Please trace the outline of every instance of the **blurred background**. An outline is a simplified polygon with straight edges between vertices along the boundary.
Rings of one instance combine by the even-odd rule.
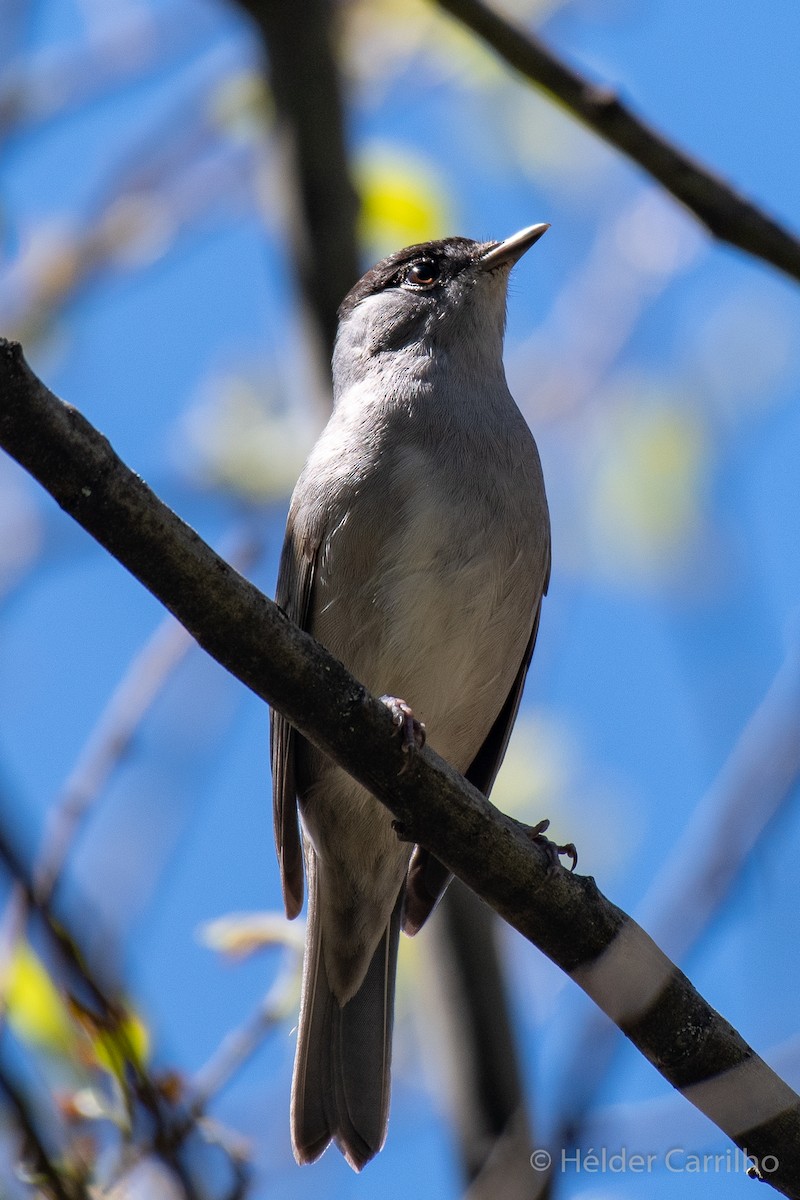
[[[289,492],[329,407],[328,362],[337,303],[364,268],[399,246],[451,234],[498,239],[539,220],[553,227],[512,275],[506,360],[509,383],[539,443],[553,516],[553,575],[522,711],[493,800],[525,822],[550,817],[553,837],[578,844],[580,870],[639,919],[749,1042],[793,1085],[800,1085],[798,852],[800,848],[800,648],[799,593],[800,292],[773,268],[712,243],[694,219],[648,178],[510,70],[467,29],[427,0],[227,0],[1,0],[0,5],[0,330],[21,341],[34,371],[105,433],[123,459],[224,555],[272,595]],[[611,1029],[574,985],[515,932],[485,924],[486,957],[463,967],[488,992],[493,1024],[458,1033],[467,999],[456,986],[457,918],[401,945],[392,1115],[386,1148],[358,1179],[335,1151],[302,1171],[292,1159],[287,1118],[303,929],[284,923],[272,836],[266,707],[195,647],[145,591],[4,455],[0,460],[0,1083],[3,1195],[60,1194],[16,1166],[23,1142],[71,1182],[114,1197],[533,1196],[744,1196],[752,1187],[731,1145]],[[659,129],[798,230],[797,71],[800,13],[792,0],[756,7],[689,0],[503,0],[501,8],[591,78],[615,88]],[[579,1169],[578,1152],[655,1154],[650,1171]],[[499,1035],[503,1045],[483,1071],[463,1068]],[[91,979],[117,997],[110,1033]],[[533,1149],[553,1154],[552,1174],[529,1166]],[[493,1069],[509,1095],[488,1100]],[[692,1155],[721,1155],[721,1162],[696,1169]]]

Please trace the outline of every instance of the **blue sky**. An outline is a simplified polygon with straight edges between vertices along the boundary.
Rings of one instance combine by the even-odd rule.
[[[553,228],[516,271],[510,295],[507,364],[512,387],[539,441],[553,514],[554,570],[515,750],[495,800],[530,820],[549,815],[558,837],[578,842],[581,866],[612,899],[634,912],[784,663],[775,720],[796,721],[800,688],[797,655],[800,302],[796,285],[738,252],[714,245],[637,171],[481,56],[472,60],[441,24],[415,34],[428,9],[356,5],[347,43],[351,151],[360,170],[403,180],[435,235],[503,236],[538,219]],[[279,203],[282,165],[271,140],[255,127],[245,99],[258,53],[246,23],[222,3],[38,3],[0,51],[46,90],[53,55],[154,13],[150,64],[42,119],[33,114],[8,137],[2,169],[4,273],[0,279],[0,313],[7,331],[22,330],[27,356],[48,384],[101,428],[124,459],[214,544],[245,528],[264,543],[251,575],[271,595],[291,479],[314,432]],[[278,950],[233,966],[196,941],[197,926],[224,913],[280,907],[270,825],[266,711],[196,650],[170,678],[76,844],[63,900],[86,895],[121,935],[121,969],[154,1032],[158,1058],[191,1074],[256,1003],[278,967]],[[4,461],[0,630],[0,776],[21,835],[32,850],[52,804],[120,678],[163,617],[157,604],[16,469]],[[539,28],[552,47],[597,80],[612,85],[657,127],[799,230],[796,68],[800,13],[789,0],[757,10],[684,0],[604,3],[559,4]],[[218,1102],[219,1117],[255,1140],[263,1194],[405,1195],[415,1186],[446,1198],[461,1193],[418,1008],[422,954],[411,946],[402,958],[393,1118],[385,1151],[359,1182],[333,1153],[304,1174],[291,1161],[286,1124],[293,1024],[286,1020]],[[713,1003],[766,1055],[796,1036],[798,790],[791,782],[785,801],[683,966]],[[589,1003],[530,947],[509,935],[507,950],[535,1118],[547,1129],[560,1089],[559,1066]],[[592,1136],[612,1139],[639,1113],[632,1137],[653,1138],[647,1114],[670,1100],[668,1087],[636,1053],[623,1048],[601,1088]],[[142,233],[53,303],[30,306],[32,282],[68,277],[77,244],[102,230],[119,195],[149,198]],[[255,436],[277,449],[259,477],[259,504],[242,487],[213,485],[250,468],[246,443]],[[563,1196],[641,1194],[636,1177],[565,1177]],[[668,1116],[691,1149],[724,1148],[724,1139],[674,1103]],[[726,1174],[678,1180],[684,1194],[742,1196],[748,1181]],[[647,1178],[649,1196],[676,1187],[664,1168]],[[365,230],[365,268],[379,250],[380,230]]]

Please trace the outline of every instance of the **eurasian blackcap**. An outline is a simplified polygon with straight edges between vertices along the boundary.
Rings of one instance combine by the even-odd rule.
[[[450,238],[397,251],[368,271],[342,302],[333,361],[334,410],[297,483],[290,507],[275,599],[292,619],[327,646],[372,693],[402,698],[425,726],[430,746],[488,795],[505,752],[522,694],[550,570],[549,518],[539,458],[532,434],[508,390],[502,360],[509,269],[549,226],[539,223],[499,243]],[[303,738],[276,712],[271,723],[275,829],[287,914],[294,918],[302,908],[304,856],[310,901],[291,1110],[292,1139],[298,1163],[312,1162],[334,1141],[352,1167],[360,1170],[383,1146],[388,1119],[394,986],[399,931],[417,932],[446,885],[448,873],[432,856],[397,839],[389,811]]]

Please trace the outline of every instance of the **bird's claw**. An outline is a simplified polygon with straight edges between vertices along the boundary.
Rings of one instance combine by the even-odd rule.
[[[549,819],[543,819],[533,826],[526,827],[527,836],[543,848],[548,856],[549,862],[548,870],[552,872],[561,867],[560,859],[562,855],[571,858],[570,872],[574,872],[578,859],[578,853],[574,843],[567,843],[560,846],[544,835],[550,824]]]
[[[394,723],[401,734],[403,752],[409,756],[424,746],[426,739],[426,732],[424,724],[417,720],[410,706],[403,700],[397,697],[385,695],[380,698],[390,711]],[[401,770],[401,774],[407,769],[409,758]]]
[[[392,829],[399,841],[411,844],[415,844],[415,838],[411,836],[405,824],[399,820],[396,819],[392,821]]]

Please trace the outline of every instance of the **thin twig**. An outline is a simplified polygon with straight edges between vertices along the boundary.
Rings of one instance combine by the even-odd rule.
[[[0,81],[0,137],[15,136],[71,113],[91,103],[105,102],[151,75],[179,67],[181,58],[187,57],[213,35],[216,17],[205,18],[203,7],[186,0],[177,0],[163,10],[133,8],[115,13],[113,21],[98,19],[87,29],[83,21],[79,36],[47,44],[43,50],[29,50],[6,68]],[[4,6],[4,26],[12,25],[8,2]],[[16,6],[25,13],[30,9],[25,0],[16,0]]]
[[[143,721],[195,642],[179,622],[167,616],[133,659],[101,715],[65,785],[50,812],[44,842],[34,869],[34,882],[38,904],[46,907],[50,902],[79,827],[89,811],[94,807],[113,772],[128,752]],[[238,533],[223,539],[222,553],[241,570],[250,567],[261,547],[252,536]]]
[[[46,233],[42,240],[49,248],[43,252],[41,242],[30,242],[27,252],[13,262],[4,273],[0,293],[0,313],[5,329],[27,339],[37,337],[59,310],[82,294],[108,271],[127,269],[126,256],[157,233],[158,251],[161,256],[202,217],[223,203],[228,207],[241,192],[241,165],[251,152],[248,147],[221,143],[211,146],[207,153],[181,166],[164,186],[117,194],[93,214],[90,224],[74,230],[64,226],[56,235]]]
[[[0,862],[19,887],[29,910],[41,918],[51,944],[58,955],[75,989],[85,991],[101,1013],[116,1015],[120,1012],[119,1005],[105,985],[90,972],[77,945],[51,912],[49,906],[41,906],[38,902],[32,881],[21,857],[7,836],[4,828],[0,822]]]
[[[0,925],[0,1036],[8,1016],[9,991],[17,948],[25,929],[28,909],[24,891],[18,882],[14,882]]]
[[[796,798],[800,769],[800,644],[795,637],[781,666],[760,703],[747,722],[721,772],[683,830],[639,907],[639,918],[673,957],[684,958],[707,928],[736,879],[763,840],[769,826],[786,803]]]
[[[192,1083],[193,1098],[190,1110],[195,1117],[202,1115],[212,1101],[255,1053],[265,1037],[286,1015],[286,996],[289,989],[295,990],[298,982],[298,956],[296,950],[287,950],[286,961],[272,986],[242,1025],[228,1033],[209,1059],[198,1071]]]
[[[5,1096],[24,1141],[23,1154],[38,1177],[38,1184],[42,1191],[54,1200],[88,1200],[88,1195],[84,1186],[76,1180],[68,1181],[55,1164],[41,1137],[27,1098],[0,1064],[0,1090]]]
[[[601,220],[589,249],[576,268],[566,276],[541,323],[515,349],[507,366],[512,393],[521,400],[524,413],[540,432],[547,423],[567,420],[598,399],[611,379],[642,320],[680,273],[694,265],[701,251],[709,246],[695,225],[688,223],[667,197],[646,185],[608,221]],[[621,231],[630,227],[647,228],[649,245],[658,245],[661,255],[618,254],[614,246]]]
[[[183,627],[171,618],[167,618],[161,624],[130,665],[93,730],[80,757],[49,814],[44,842],[34,869],[34,882],[38,904],[49,905],[80,824],[95,804],[114,770],[127,753],[144,717],[192,645],[193,640]]]
[[[769,263],[796,280],[800,280],[800,239],[697,160],[685,153],[639,117],[610,88],[592,82],[556,56],[543,42],[485,5],[481,0],[437,0],[439,7],[453,15],[487,43],[512,68],[563,104],[572,114],[639,165],[691,211],[713,236]]]
[[[69,980],[71,990],[88,995],[100,1021],[112,1028],[123,1045],[126,1036],[119,1021],[125,1009],[108,987],[90,968],[76,940],[56,918],[48,905],[40,905],[31,879],[19,855],[7,837],[0,822],[0,861],[21,890],[30,913],[38,919]],[[129,1046],[124,1054],[133,1074],[133,1088],[138,1099],[153,1121],[153,1145],[165,1164],[176,1173],[185,1189],[188,1200],[199,1200],[199,1194],[180,1158],[181,1146],[191,1128],[191,1123],[175,1122],[157,1085]]]

